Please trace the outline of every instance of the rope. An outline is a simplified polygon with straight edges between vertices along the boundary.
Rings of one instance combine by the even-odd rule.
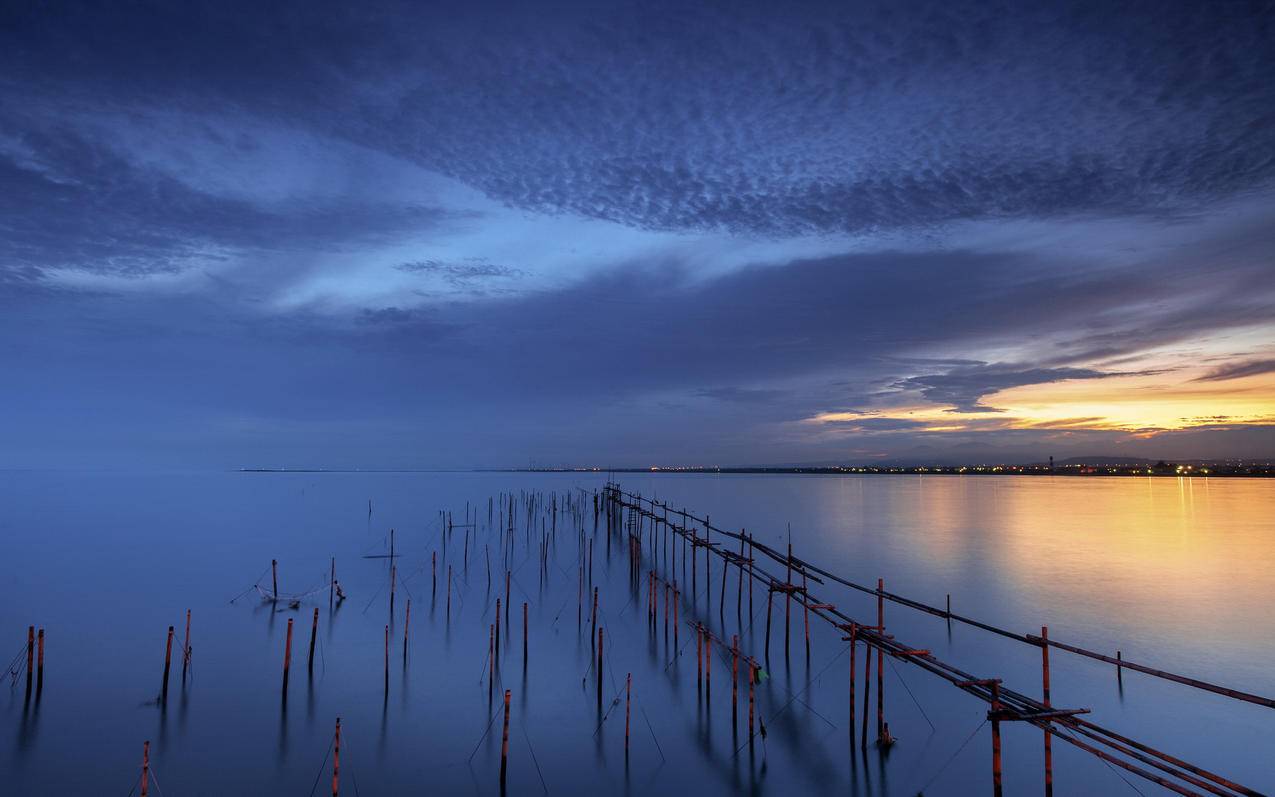
[[[886,660],[890,665],[892,670],[911,698],[933,731],[938,731],[917,699],[910,689],[900,673],[895,666],[892,658]]]
[[[924,792],[960,754],[969,743],[987,723],[988,720],[984,719],[962,743],[945,763],[917,791],[918,795]]]
[[[547,785],[544,780],[543,775],[526,729],[525,716],[522,723],[522,728],[524,735],[526,741],[539,777],[541,781],[544,792],[548,794]]]
[[[325,770],[327,761],[335,741],[335,737],[329,742],[329,746],[322,762],[320,766],[310,793],[310,797],[313,797]]]

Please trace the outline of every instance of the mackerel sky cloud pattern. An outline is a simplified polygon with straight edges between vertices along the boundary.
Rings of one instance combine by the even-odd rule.
[[[179,461],[195,450],[206,464],[421,466],[526,464],[657,464],[993,459],[1097,452],[1155,456],[1267,456],[1275,443],[1275,196],[1275,7],[1270,3],[919,3],[473,4],[462,10],[413,4],[80,4],[62,9],[20,0],[0,11],[0,355],[4,463]]]

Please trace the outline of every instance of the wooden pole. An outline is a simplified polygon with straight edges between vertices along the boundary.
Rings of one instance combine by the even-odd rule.
[[[35,628],[33,625],[28,627],[28,639],[26,648],[27,654],[26,685],[26,693],[29,697],[32,689],[34,668],[34,652]]]
[[[319,608],[315,607],[313,612],[312,621],[311,638],[309,643],[308,660],[308,670],[312,675],[313,667],[313,663],[317,633],[317,628],[319,617]]]
[[[504,697],[504,714],[502,742],[500,778],[500,784],[501,792],[504,793],[506,784],[507,765],[509,730],[510,702],[511,690],[505,690]]]
[[[628,753],[630,737],[630,714],[631,692],[631,672],[626,675],[626,700],[625,723],[625,745],[626,757]]]
[[[174,634],[174,627],[169,625],[167,635],[165,662],[162,689],[162,701],[166,702],[168,690],[169,675],[171,664],[171,653]]]
[[[1002,779],[1001,744],[999,712],[1001,707],[999,696],[999,682],[994,680],[991,684],[991,709],[992,717],[991,722],[993,750],[993,783],[994,797],[1002,797],[1003,788]]]
[[[603,628],[597,629],[597,707],[600,712],[602,703],[603,671]]]
[[[272,559],[271,565],[272,573],[272,592],[273,600],[277,601],[278,597],[277,576],[277,560]]]
[[[870,706],[872,655],[871,645],[867,646],[865,658],[865,672],[864,705],[862,716],[862,726],[860,743],[862,749],[866,749],[868,734],[868,726]]]
[[[884,738],[884,719],[883,715],[884,705],[884,648],[878,645],[877,652],[877,738],[880,743]],[[883,579],[878,579],[877,592],[878,613],[877,623],[879,632],[884,635],[885,626],[884,619]]]
[[[149,739],[144,744],[140,793],[141,797],[147,797],[148,793],[149,779]]]
[[[293,619],[289,618],[287,627],[285,649],[285,654],[283,672],[283,680],[282,691],[283,699],[286,703],[290,667],[291,649],[293,634]]]
[[[766,616],[766,629],[764,651],[764,655],[767,662],[769,662],[769,651],[771,623],[771,611],[773,592],[773,588],[768,588]]]
[[[37,642],[38,651],[37,658],[37,675],[36,692],[39,696],[42,692],[44,661],[44,641],[45,637],[44,628],[38,629]]]
[[[333,797],[338,797],[339,787],[340,737],[340,717],[336,718],[334,741],[333,757],[332,793]]]
[[[389,679],[389,660],[390,638],[390,633],[389,624],[384,625],[384,692],[386,696],[388,695]]]
[[[755,699],[754,691],[755,673],[755,666],[751,659],[748,662],[748,698],[749,702],[748,717],[748,731],[750,743],[752,739],[754,727]]]
[[[732,635],[732,724],[733,728],[737,726],[738,702],[738,635]]]
[[[785,657],[788,657],[790,646],[790,614],[792,587],[792,546],[790,541],[787,546],[787,553],[786,562],[787,572],[785,588]]]
[[[803,575],[803,615],[806,657],[808,662],[810,657],[810,634],[809,611],[809,596],[807,590],[807,577],[803,569],[802,577]]]
[[[182,671],[183,683],[185,680],[188,666],[191,656],[190,639],[191,611],[189,608],[186,613],[186,618],[184,640],[182,651],[183,655],[183,666]]]
[[[851,742],[854,738],[854,721],[856,714],[856,670],[857,624],[851,622],[850,626],[849,690],[849,730]]]
[[[495,652],[495,628],[494,624],[489,624],[489,702],[494,688]]]
[[[403,644],[404,648],[404,659],[406,660],[408,651],[409,643],[410,617],[411,603],[410,597],[407,602],[405,612],[404,635],[404,640]]]
[[[1043,698],[1042,702],[1045,708],[1049,709],[1051,705],[1048,631],[1047,627],[1042,626],[1041,633]],[[1053,791],[1052,762],[1052,736],[1047,724],[1044,734],[1045,797],[1052,797]]]

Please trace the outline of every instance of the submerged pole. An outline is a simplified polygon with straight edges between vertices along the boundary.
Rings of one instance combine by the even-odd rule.
[[[1002,797],[1003,788],[1002,779],[1001,744],[999,712],[1001,708],[999,696],[999,681],[995,680],[990,683],[991,691],[991,720],[993,763],[993,783],[994,797]]]
[[[884,719],[883,715],[884,705],[884,650],[882,646],[877,646],[877,738],[880,743],[884,738]],[[878,631],[884,636],[885,631],[884,614],[883,579],[879,578],[877,588],[877,606]]]
[[[278,597],[277,576],[277,560],[272,559],[271,563],[272,577],[272,599],[277,601]]]
[[[32,689],[32,683],[34,668],[34,652],[35,628],[33,625],[28,627],[28,636],[26,649],[27,655],[26,686],[26,693],[29,697]]]

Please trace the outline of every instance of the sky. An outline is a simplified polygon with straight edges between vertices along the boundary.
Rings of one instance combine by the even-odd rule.
[[[13,0],[0,6],[0,467],[497,467],[1025,462],[1090,455],[1166,458],[1275,458],[1275,3],[466,3],[53,3]]]

